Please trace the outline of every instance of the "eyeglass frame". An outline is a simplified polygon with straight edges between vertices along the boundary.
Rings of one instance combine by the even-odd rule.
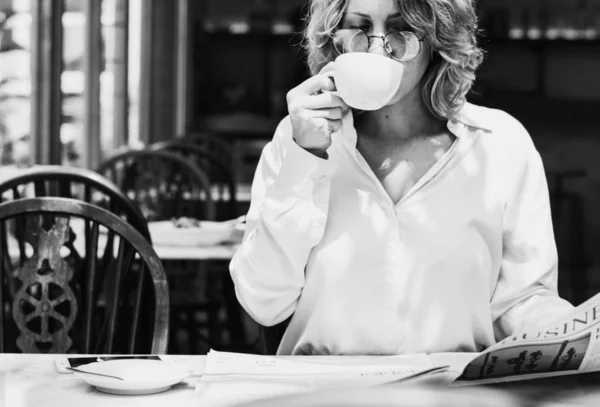
[[[414,32],[405,30],[395,30],[387,32],[384,36],[373,35],[369,35],[364,31],[360,29],[356,28],[342,28],[329,35],[334,40],[337,33],[344,30],[349,31],[355,31],[356,34],[361,33],[365,35],[367,39],[367,49],[363,52],[368,52],[372,45],[372,38],[380,38],[383,44],[383,48],[387,56],[398,62],[408,62],[414,60],[420,53],[422,49],[422,42],[424,41],[424,37],[417,36]],[[391,48],[390,42],[386,39],[388,35],[394,33],[405,33],[413,36],[418,39],[419,45],[419,49],[415,56],[407,60],[399,59],[395,57],[386,49],[386,45],[389,45]],[[339,55],[343,54],[336,48],[334,42],[334,48]],[[352,51],[355,52],[362,52],[360,51]]]

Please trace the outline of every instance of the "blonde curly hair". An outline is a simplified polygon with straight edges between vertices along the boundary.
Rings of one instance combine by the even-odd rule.
[[[407,24],[412,27],[415,33],[430,45],[432,53],[432,59],[422,81],[422,95],[424,102],[432,113],[440,118],[450,119],[454,117],[466,101],[466,96],[475,81],[475,72],[483,60],[483,52],[477,45],[478,26],[473,0],[396,0],[397,5]],[[307,15],[307,24],[304,33],[303,45],[307,53],[307,61],[312,74],[318,73],[323,66],[335,59],[338,54],[333,46],[332,35],[339,26],[348,4],[348,0],[311,0]]]

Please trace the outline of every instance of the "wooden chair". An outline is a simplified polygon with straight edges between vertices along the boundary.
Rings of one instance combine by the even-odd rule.
[[[52,165],[31,167],[0,183],[0,202],[29,197],[39,197],[52,196],[77,199],[100,206],[125,219],[147,239],[151,239],[146,221],[138,206],[121,192],[117,186],[108,179],[93,171],[86,169]]]
[[[202,220],[215,220],[216,208],[212,196],[210,182],[204,171],[180,155],[169,151],[159,151],[148,149],[132,150],[117,153],[100,166],[98,172],[113,180],[127,195],[141,206],[148,220],[163,220],[175,217],[191,217]],[[213,271],[209,262],[173,261],[164,262],[171,288],[172,304],[172,344],[177,343],[174,336],[181,331],[191,331],[199,325],[195,321],[199,312],[206,316],[206,321],[201,324],[212,335],[219,331],[216,327],[220,305],[218,289],[213,281],[218,281],[217,273]],[[191,353],[200,353],[207,350],[217,340],[213,337],[206,339],[196,335],[189,345],[194,347]],[[205,348],[198,347],[205,342]]]
[[[207,148],[181,140],[170,140],[155,143],[149,146],[150,149],[156,151],[169,151],[178,154],[182,156],[203,170],[209,178],[212,190],[212,197],[216,207],[216,220],[222,221],[235,218],[241,215],[236,197],[237,192],[231,165],[219,158],[217,154]]]
[[[209,152],[218,160],[231,168],[234,164],[233,161],[234,153],[232,145],[226,140],[214,133],[205,131],[199,132],[192,132],[186,135],[180,140],[184,142],[193,144]]]
[[[191,298],[181,295],[177,304],[173,304],[172,324],[174,333],[178,331],[184,331],[189,339],[190,353],[203,353],[215,347],[222,348],[222,339],[226,332],[231,336],[241,337],[241,321],[233,286],[229,278],[228,267],[228,262],[220,261],[191,262],[183,261],[170,261],[164,265],[171,273],[180,275],[187,269],[189,274],[203,274],[207,278],[205,283],[209,290],[210,299],[200,301],[196,298]],[[216,213],[216,220],[221,221],[233,219],[240,215],[236,198],[236,187],[231,170],[214,152],[195,144],[181,140],[170,140],[152,144],[148,148],[155,151],[169,151],[177,154],[199,167],[209,176]],[[223,323],[219,322],[219,310],[224,306],[227,313],[227,319]],[[197,321],[201,313],[206,315],[206,321]],[[203,334],[202,330],[207,331],[207,335]]]
[[[222,162],[227,164],[231,171],[235,184],[241,184],[251,183],[259,159],[263,149],[267,142],[271,140],[275,127],[268,126],[269,130],[263,129],[258,132],[252,131],[248,131],[246,124],[242,124],[236,131],[229,131],[225,133],[207,132],[191,133],[184,136],[183,141],[192,143],[210,152]],[[251,126],[259,123],[247,123]]]
[[[95,172],[82,168],[73,168],[61,166],[48,165],[33,167],[22,171],[0,183],[0,202],[32,197],[42,197],[51,196],[67,198],[75,198],[104,208],[124,219],[144,236],[147,240],[151,240],[147,223],[137,205],[123,194],[115,184]],[[73,268],[78,270],[84,267],[84,260],[73,246],[73,242],[65,242],[65,247],[69,250],[69,254],[64,258]],[[15,228],[15,235],[20,246],[20,267],[26,262],[24,233],[26,229],[26,225],[22,223]],[[106,243],[102,257],[102,267],[109,267],[112,262],[112,255],[116,242],[111,237]],[[76,298],[79,302],[83,291],[83,273],[75,273],[71,282]],[[78,235],[83,233],[82,240],[89,234],[89,224],[84,231],[77,231]],[[5,253],[8,249],[6,239],[4,245]],[[9,291],[8,296],[15,293]],[[70,229],[70,234],[75,233]]]
[[[147,149],[121,151],[110,157],[100,165],[96,172],[106,177],[119,186],[126,196],[138,204],[147,220],[162,220],[183,217],[192,217],[205,220],[213,220],[215,216],[215,207],[211,195],[209,179],[203,171],[177,154],[164,151],[154,151]]]
[[[148,240],[123,219],[102,208],[77,200],[67,198],[45,197],[21,199],[0,204],[0,289],[0,352],[53,353],[142,353],[163,354],[167,351],[169,319],[169,294],[167,280],[161,263]],[[24,244],[4,244],[5,240],[14,239],[9,233],[20,221],[27,226],[20,238],[32,248],[28,253]],[[110,264],[106,266],[98,254],[103,244],[109,240],[116,241]],[[83,260],[81,267],[75,267],[65,259],[63,251],[68,242]],[[76,274],[83,274],[83,290],[79,302],[71,282]],[[80,239],[72,230],[78,221],[85,224],[85,239]],[[98,301],[104,301],[104,312],[98,312]],[[24,262],[12,262],[13,257],[26,257]],[[16,346],[6,339],[16,337]],[[148,287],[154,294],[151,299],[147,292]]]
[[[585,239],[586,229],[585,214],[583,198],[578,194],[569,190],[568,182],[573,179],[584,178],[588,174],[583,170],[566,170],[564,171],[547,171],[547,176],[549,180],[549,191],[553,225],[560,265],[559,283],[559,293],[576,306],[581,304],[591,296],[589,289],[590,281],[586,273],[590,265],[589,255],[586,251]],[[563,290],[566,280],[569,290]]]

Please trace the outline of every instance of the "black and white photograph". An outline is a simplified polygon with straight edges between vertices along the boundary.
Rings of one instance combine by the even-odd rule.
[[[0,407],[119,406],[226,407],[241,406],[548,407],[600,405],[600,97],[600,0],[0,0]]]

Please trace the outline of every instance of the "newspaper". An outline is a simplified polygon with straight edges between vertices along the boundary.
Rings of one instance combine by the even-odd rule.
[[[552,325],[532,332],[526,332],[510,336],[480,353],[466,365],[460,376],[454,381],[453,386],[476,384],[485,384],[573,374],[600,370],[600,294],[597,294]]]
[[[278,396],[296,394],[325,389],[368,387],[409,380],[422,373],[427,374],[432,371],[446,370],[447,366],[433,366],[427,354],[420,354],[389,356],[270,356],[212,351],[208,353],[202,377],[196,385],[194,400],[190,407],[223,407]]]
[[[595,371],[600,371],[600,293],[576,308],[551,326],[510,336],[480,353],[444,353],[389,356],[268,356],[209,351],[202,377],[198,382],[192,407],[218,407],[231,406],[241,402],[318,390],[344,387],[350,388],[407,383],[416,374],[421,373],[447,377],[443,382],[453,387],[525,380]]]

